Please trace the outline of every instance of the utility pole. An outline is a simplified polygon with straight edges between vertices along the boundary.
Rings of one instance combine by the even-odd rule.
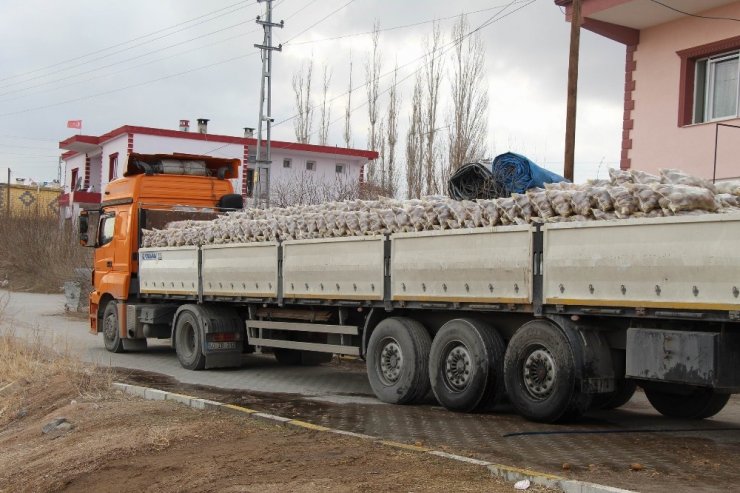
[[[565,142],[564,167],[564,177],[572,182],[574,178],[574,163],[576,128],[577,85],[578,79],[579,51],[581,18],[581,6],[582,0],[572,0],[571,7],[571,22],[570,45],[568,76],[566,129]]]
[[[260,100],[259,119],[257,137],[256,162],[258,178],[255,188],[255,205],[261,205],[264,196],[264,205],[269,206],[270,201],[271,133],[271,128],[273,121],[271,110],[272,51],[281,51],[282,45],[272,46],[272,27],[284,28],[284,24],[282,20],[278,23],[272,22],[272,6],[273,0],[257,0],[257,2],[266,2],[265,17],[263,21],[258,15],[256,23],[263,26],[264,32],[263,44],[255,44],[254,46],[261,50],[262,66],[262,73],[260,91]],[[265,126],[265,146],[264,153],[262,148],[263,132],[263,122]]]

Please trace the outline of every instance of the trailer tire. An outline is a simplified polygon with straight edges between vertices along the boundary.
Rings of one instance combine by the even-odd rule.
[[[637,386],[634,380],[622,378],[618,378],[615,382],[615,391],[593,395],[592,409],[609,410],[616,409],[623,406],[630,401],[636,390]]]
[[[730,398],[730,394],[719,393],[710,388],[697,388],[688,393],[674,393],[648,388],[645,391],[646,396],[651,405],[659,412],[667,417],[687,419],[704,419],[715,415],[723,409]]]
[[[419,401],[429,393],[430,385],[428,369],[431,338],[423,325],[412,319],[400,317],[392,317],[383,320],[376,327],[370,337],[366,361],[369,382],[376,396],[383,402],[395,404],[407,404]]]
[[[177,317],[175,328],[175,348],[178,359],[183,367],[190,370],[201,370],[205,368],[206,358],[203,352],[202,330],[200,329],[198,318],[190,311],[184,309]]]
[[[117,302],[114,300],[110,300],[105,307],[102,320],[104,344],[106,349],[110,352],[115,353],[123,353],[124,351],[123,342],[120,336],[120,328],[119,323]]]
[[[582,350],[580,346],[573,346],[561,328],[549,322],[537,320],[528,323],[519,328],[509,342],[505,357],[504,370],[506,389],[511,402],[520,414],[533,421],[550,423],[575,419],[581,416],[588,408],[591,402],[591,395],[583,393],[577,388],[577,352]]]
[[[429,371],[431,386],[435,396],[441,405],[450,410],[468,412],[476,410],[483,411],[492,409],[500,400],[504,392],[503,364],[505,348],[504,342],[498,332],[487,324],[476,320],[468,319],[454,319],[443,325],[432,342],[429,360]]]

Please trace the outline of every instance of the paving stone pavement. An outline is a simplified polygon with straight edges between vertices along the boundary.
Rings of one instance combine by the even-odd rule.
[[[105,352],[101,338],[87,334],[86,320],[62,315],[63,298],[58,296],[11,293],[4,326],[12,325],[17,335],[38,340],[78,355],[85,360],[131,370],[130,379],[143,385],[181,391],[185,394],[248,406],[258,410],[307,421],[319,425],[411,443],[417,443],[494,462],[533,469],[583,480],[642,491],[735,491],[740,481],[740,397],[732,397],[729,405],[715,418],[698,422],[666,419],[657,415],[640,392],[622,410],[591,413],[578,424],[549,425],[529,423],[504,406],[491,414],[452,413],[441,408],[430,398],[425,404],[416,406],[392,406],[381,403],[374,398],[361,365],[332,365],[310,368],[278,366],[270,356],[247,356],[241,369],[194,372],[182,369],[166,341],[156,344],[142,354],[113,354]],[[636,462],[644,468],[638,472],[629,469]],[[159,377],[142,371],[164,375]]]

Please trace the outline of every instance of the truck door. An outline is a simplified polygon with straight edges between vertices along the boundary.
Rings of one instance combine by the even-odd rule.
[[[115,249],[113,243],[116,227],[116,214],[114,210],[110,210],[102,213],[98,230],[97,247],[95,255],[95,285],[97,286],[101,278],[107,273],[113,270],[114,255]]]

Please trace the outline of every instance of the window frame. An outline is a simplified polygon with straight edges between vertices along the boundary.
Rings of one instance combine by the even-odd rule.
[[[109,155],[109,166],[108,181],[110,182],[118,178],[118,157],[120,153],[116,152]]]
[[[306,171],[316,171],[316,161],[314,160],[307,160],[306,163]]]
[[[678,51],[676,53],[680,59],[680,68],[678,113],[677,126],[682,127],[740,118],[740,108],[736,116],[725,117],[699,122],[695,117],[695,112],[696,93],[695,89],[696,81],[697,62],[705,59],[727,55],[740,51],[740,36],[737,36]],[[740,94],[739,96],[738,106],[740,106]],[[706,112],[706,103],[704,108]]]
[[[108,244],[112,242],[115,237],[116,227],[116,215],[113,211],[113,213],[108,213],[101,216],[99,225],[98,230],[98,246],[103,246]],[[111,233],[109,237],[104,235],[106,234],[105,227],[108,223],[110,219],[112,224],[111,229]]]
[[[283,169],[292,169],[292,158],[283,158]],[[287,163],[287,167],[286,165]]]
[[[340,174],[345,173],[347,168],[345,163],[336,163],[335,166],[335,170],[336,174]]]
[[[79,179],[79,167],[76,167],[71,169],[70,178],[71,178],[70,187],[70,192],[73,192],[77,191],[77,182]]]
[[[697,60],[696,64],[706,62],[707,66],[704,72],[705,77],[704,88],[703,116],[701,121],[696,121],[696,110],[695,113],[695,118],[693,123],[708,123],[730,119],[735,119],[740,117],[740,50],[736,50]],[[736,74],[736,92],[735,111],[733,115],[713,117],[714,107],[714,93],[716,85],[716,68],[719,63],[736,59],[737,63]],[[697,73],[697,82],[699,75],[698,70]],[[696,99],[693,104],[696,106]]]

